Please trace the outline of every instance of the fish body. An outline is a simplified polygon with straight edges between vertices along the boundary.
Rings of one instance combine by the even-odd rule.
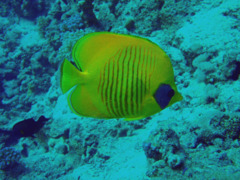
[[[7,136],[7,137],[5,140],[5,146],[12,146],[12,145],[17,143],[20,138],[25,137],[34,137],[34,134],[38,132],[43,126],[45,123],[45,122],[49,120],[49,118],[45,118],[44,116],[40,116],[38,120],[36,121],[32,118],[26,119],[19,122],[15,124],[14,125],[11,130],[6,130],[0,129],[0,134]]]
[[[68,102],[70,107],[73,112],[81,116],[100,118],[124,118],[127,120],[132,120],[139,119],[150,116],[156,113],[182,99],[182,97],[178,91],[174,81],[174,75],[172,66],[169,58],[161,48],[149,40],[135,36],[118,34],[106,32],[90,33],[82,38],[73,46],[72,55],[77,68],[65,59],[61,67],[61,88],[64,94],[71,89],[68,98]]]
[[[38,120],[39,121],[36,121],[32,118],[24,120],[21,121],[17,123],[13,126],[12,131],[15,136],[22,137],[33,137],[33,135],[39,131],[42,128],[46,121],[50,120],[49,119],[44,117],[45,116],[41,116]]]

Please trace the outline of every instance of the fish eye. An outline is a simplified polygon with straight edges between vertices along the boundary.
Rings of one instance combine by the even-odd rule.
[[[174,95],[175,93],[173,89],[172,89],[170,85],[166,84],[161,84],[157,90],[154,96],[156,101],[159,105],[161,108],[162,109],[166,108],[169,103],[171,99]]]
[[[22,130],[20,130],[20,132],[23,136],[24,135],[24,131]]]

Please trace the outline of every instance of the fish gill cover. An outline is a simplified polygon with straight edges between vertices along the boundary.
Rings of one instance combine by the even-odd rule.
[[[239,179],[240,155],[240,106],[239,102],[240,96],[239,66],[240,60],[240,5],[238,0],[205,0],[201,1],[195,0],[190,1],[178,0],[110,0],[106,1],[94,0],[53,0],[49,1],[39,0],[30,1],[26,0],[14,0],[10,1],[2,0],[0,4],[0,111],[0,152],[5,156],[0,160],[1,168],[0,175],[2,179],[118,179],[150,179],[154,178],[167,179]],[[170,58],[174,72],[174,77],[178,90],[183,95],[183,100],[154,115],[138,121],[124,121],[117,119],[107,120],[81,117],[71,113],[66,100],[68,95],[62,94],[60,87],[60,66],[65,58],[73,62],[71,54],[74,45],[79,39],[87,34],[101,31],[133,35],[148,39],[162,48]],[[32,137],[23,137],[15,144],[7,143],[8,133],[3,133],[11,130],[14,125],[24,119],[32,118],[36,120],[43,115],[51,119]]]

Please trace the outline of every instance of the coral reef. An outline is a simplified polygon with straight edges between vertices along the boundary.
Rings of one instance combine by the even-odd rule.
[[[47,11],[47,7],[48,5],[46,1],[42,0],[34,0],[30,1],[24,0],[13,0],[12,2],[11,0],[11,5],[17,14],[20,16],[31,19],[35,18],[40,15],[45,13]]]
[[[239,76],[240,72],[240,23],[240,3],[236,0],[199,0],[186,1],[180,0],[138,0],[134,1],[114,0],[53,0],[49,1],[37,0],[1,0],[0,5],[0,117],[1,130],[11,130],[13,125],[20,120],[45,115],[52,118],[35,137],[22,138],[12,147],[6,147],[6,135],[0,134],[0,159],[1,179],[113,179],[151,179],[155,178],[164,179],[239,179],[240,157],[240,116],[239,112],[240,86]],[[64,58],[72,60],[71,51],[75,42],[84,35],[95,31],[106,31],[129,34],[145,37],[157,44],[168,53],[173,65],[177,86],[183,96],[183,101],[149,118],[139,121],[126,122],[120,119],[107,120],[78,117],[71,113],[67,104],[66,95],[62,95],[59,85],[60,66]]]
[[[12,168],[19,163],[20,157],[21,157],[19,152],[15,150],[15,148],[10,147],[6,147],[0,150],[0,169],[2,170],[6,170]]]
[[[180,169],[184,167],[184,163],[186,156],[184,151],[180,144],[179,139],[176,133],[171,129],[166,129],[158,128],[152,132],[147,141],[143,143],[143,148],[147,157],[154,160],[154,165],[155,167],[157,161],[161,161],[159,163],[164,161],[170,168],[175,169]],[[159,176],[158,172],[162,170],[158,169],[152,167],[150,167],[154,169],[152,173],[149,174],[149,176]],[[160,166],[165,166],[161,163],[162,165]]]

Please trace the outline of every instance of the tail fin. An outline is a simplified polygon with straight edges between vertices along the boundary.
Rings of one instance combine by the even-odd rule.
[[[46,118],[46,117],[42,115],[43,116],[40,116],[37,122],[42,123],[48,122],[47,121],[51,118]]]
[[[39,129],[39,131],[50,118],[46,118],[46,117],[42,115],[42,117],[41,115],[37,121],[37,125]]]
[[[76,85],[81,83],[82,82],[82,78],[81,77],[83,73],[79,70],[72,64],[66,59],[65,59],[61,66],[61,79],[60,81],[61,85],[61,89],[63,93],[65,93],[69,90]]]

